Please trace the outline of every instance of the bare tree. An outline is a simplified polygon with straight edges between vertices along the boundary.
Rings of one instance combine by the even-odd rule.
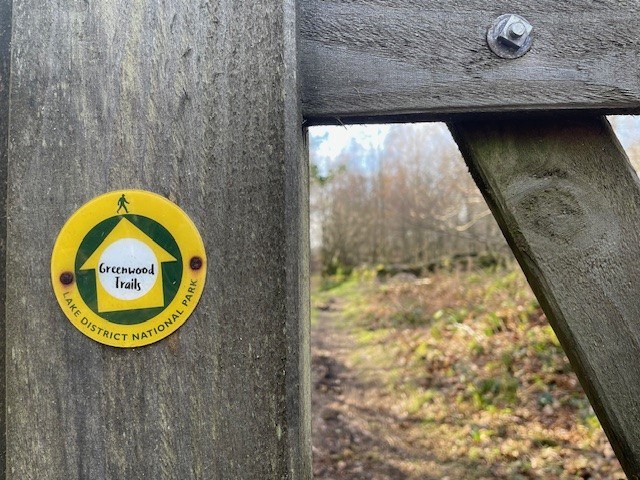
[[[362,263],[401,263],[426,264],[442,257],[457,254],[470,254],[486,251],[506,251],[505,242],[483,199],[474,184],[458,151],[445,126],[441,124],[394,125],[387,134],[382,149],[365,148],[353,141],[328,169],[326,159],[319,158],[312,153],[312,162],[324,163],[324,168],[313,167],[316,179],[312,188],[312,202],[315,220],[319,225],[322,262],[328,272],[340,267],[349,268]]]

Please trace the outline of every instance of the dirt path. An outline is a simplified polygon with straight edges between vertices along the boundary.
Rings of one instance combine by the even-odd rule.
[[[413,445],[410,432],[413,423],[417,421],[400,412],[395,412],[393,400],[375,381],[375,376],[368,372],[366,386],[361,380],[363,366],[355,367],[349,363],[349,354],[355,347],[356,343],[350,332],[340,325],[341,305],[334,299],[325,304],[313,328],[312,341],[312,391],[314,477],[318,479],[349,480],[364,479],[379,480],[438,479],[442,480],[459,478],[451,475],[425,451]],[[366,370],[375,369],[375,365],[369,365]]]
[[[442,273],[435,282],[393,284],[378,288],[362,281],[315,294],[312,333],[312,423],[315,478],[338,480],[530,480],[617,480],[624,477],[610,447],[553,334],[532,295],[524,286],[524,277],[494,273],[474,277]]]

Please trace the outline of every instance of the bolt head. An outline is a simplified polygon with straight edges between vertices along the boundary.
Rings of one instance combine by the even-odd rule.
[[[497,40],[509,48],[518,49],[524,46],[528,39],[530,34],[533,29],[532,25],[525,19],[517,15],[510,15],[505,23],[501,27],[497,33]]]
[[[523,23],[521,22],[517,22],[513,24],[512,24],[509,29],[509,35],[513,38],[519,38],[526,33],[526,29]]]
[[[487,30],[487,43],[492,52],[500,58],[509,59],[515,59],[523,56],[530,50],[533,41],[532,26],[527,20],[519,15],[507,13],[499,16]]]

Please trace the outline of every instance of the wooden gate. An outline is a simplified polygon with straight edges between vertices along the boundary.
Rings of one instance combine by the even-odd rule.
[[[640,478],[640,299],[640,183],[602,114],[640,112],[636,2],[528,0],[524,2],[377,0],[202,0],[198,1],[124,0],[0,0],[0,172],[3,198],[0,251],[7,273],[0,280],[0,300],[6,300],[0,346],[6,351],[0,427],[7,479],[306,479],[311,477],[308,329],[308,165],[305,127],[311,124],[445,120],[560,340],[629,478]],[[57,232],[72,212],[99,193],[132,187],[154,191],[180,204],[200,228],[208,253],[208,281],[197,311],[180,330],[161,342],[137,349],[116,349],[91,341],[72,327],[56,304],[49,277],[51,251]],[[491,50],[486,32],[502,37]]]

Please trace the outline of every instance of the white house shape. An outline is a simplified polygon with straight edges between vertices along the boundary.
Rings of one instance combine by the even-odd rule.
[[[121,311],[160,307],[164,307],[163,277],[162,273],[163,263],[178,261],[172,255],[161,247],[152,239],[127,219],[123,217],[81,267],[80,270],[94,270],[96,276],[97,304],[99,312]],[[113,245],[128,245],[127,255],[114,259],[114,248],[110,249]],[[151,262],[143,265],[135,261],[136,257],[152,258]],[[107,278],[111,282],[107,285],[102,284]],[[111,260],[105,263],[105,257]],[[137,253],[135,245],[139,245]],[[147,288],[141,288],[146,284]]]

